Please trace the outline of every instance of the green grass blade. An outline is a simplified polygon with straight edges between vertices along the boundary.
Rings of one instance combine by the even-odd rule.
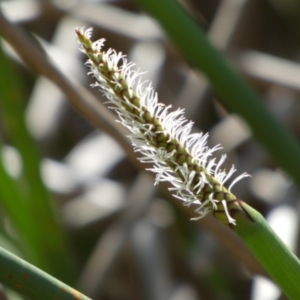
[[[221,96],[225,104],[237,113],[241,115],[249,124],[254,134],[267,149],[275,161],[279,164],[292,176],[300,187],[300,149],[299,145],[296,141],[265,108],[260,98],[213,46],[209,42],[199,26],[188,15],[180,6],[177,1],[171,0],[135,0],[158,20],[174,43],[184,56],[192,65],[205,73],[216,92]]]
[[[0,281],[2,283],[26,297],[27,299],[38,300],[89,300],[91,299],[70,287],[53,277],[7,251],[0,247]]]
[[[41,179],[40,172],[40,156],[34,143],[26,128],[24,117],[24,109],[22,91],[22,86],[12,67],[0,47],[0,97],[1,117],[6,128],[6,133],[11,141],[18,149],[22,158],[24,172],[22,181],[22,186],[15,187],[15,189],[22,189],[22,196],[9,199],[14,205],[8,212],[10,215],[23,213],[23,219],[26,218],[26,222],[27,232],[25,238],[32,243],[31,246],[35,253],[33,262],[46,271],[67,281],[72,280],[73,276],[70,257],[68,254],[64,234],[57,218],[55,211],[52,206],[52,200]],[[15,222],[20,221],[22,217],[11,217]],[[18,212],[20,203],[23,203],[22,211]],[[5,188],[2,181],[0,188]],[[11,191],[11,194],[16,194],[16,192]],[[20,223],[16,226],[20,229]],[[10,188],[14,188],[11,183]],[[27,236],[32,236],[32,240]],[[6,203],[8,204],[8,197]]]
[[[300,263],[298,259],[286,245],[279,238],[270,227],[261,214],[246,204],[241,201],[241,205],[248,215],[238,213],[234,216],[238,224],[234,228],[235,232],[239,235],[269,274],[279,286],[289,299],[300,299]]]

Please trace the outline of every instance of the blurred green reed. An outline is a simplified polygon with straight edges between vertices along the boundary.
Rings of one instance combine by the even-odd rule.
[[[22,173],[19,179],[15,179],[8,175],[4,168],[2,160],[0,160],[0,207],[5,213],[17,235],[17,241],[6,235],[6,240],[14,244],[20,254],[29,261],[49,273],[67,282],[73,282],[74,278],[72,270],[72,265],[66,243],[64,232],[58,218],[53,200],[43,183],[40,174],[40,155],[38,149],[27,130],[26,125],[24,120],[25,102],[22,85],[14,68],[3,52],[0,47],[0,112],[1,124],[4,128],[2,135],[6,142],[18,150],[22,160]],[[5,235],[2,229],[2,235]]]

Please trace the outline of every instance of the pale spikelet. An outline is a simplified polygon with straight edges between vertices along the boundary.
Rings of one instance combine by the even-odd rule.
[[[93,86],[98,87],[107,98],[108,102],[117,113],[121,123],[132,133],[129,135],[135,151],[140,153],[139,161],[149,163],[153,166],[150,170],[157,174],[155,183],[166,181],[174,185],[170,189],[175,197],[181,200],[188,206],[193,204],[197,206],[195,210],[199,215],[195,220],[203,217],[211,211],[223,223],[229,225],[235,225],[235,221],[231,216],[228,208],[229,204],[235,202],[236,198],[230,191],[232,185],[242,178],[249,175],[243,174],[236,178],[227,190],[223,185],[235,171],[233,166],[227,173],[220,168],[226,157],[224,154],[218,163],[215,158],[211,158],[213,153],[221,148],[219,145],[211,149],[207,145],[208,134],[191,134],[193,123],[184,118],[184,110],[180,109],[171,112],[169,107],[158,102],[157,95],[150,83],[141,81],[141,72],[134,70],[134,63],[128,63],[126,57],[110,48],[107,52],[101,50],[105,39],[94,42],[90,40],[92,29],[85,30],[81,28],[76,30],[81,50],[90,58],[87,62],[92,74],[97,80]]]

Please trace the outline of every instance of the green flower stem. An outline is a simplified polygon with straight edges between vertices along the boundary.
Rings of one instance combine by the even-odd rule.
[[[31,300],[91,300],[91,299],[46,273],[0,247],[0,282]]]
[[[297,257],[292,252],[280,239],[275,233],[260,213],[255,210],[245,203],[240,201],[240,204],[246,213],[246,214],[238,212],[235,215],[232,210],[231,212],[238,223],[233,229],[243,240],[261,264],[286,295],[290,299],[300,299],[300,263]]]
[[[267,110],[264,106],[262,100],[222,56],[209,42],[201,29],[182,8],[175,0],[135,0],[138,4],[151,14],[158,20],[174,43],[184,56],[192,65],[205,73],[216,92],[221,96],[225,104],[237,113],[241,115],[249,124],[254,134],[267,149],[275,161],[279,164],[292,176],[300,187],[300,147],[296,140],[279,123]]]

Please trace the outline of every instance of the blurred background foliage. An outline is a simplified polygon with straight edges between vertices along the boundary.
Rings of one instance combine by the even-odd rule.
[[[275,287],[263,277],[265,273],[237,237],[210,217],[197,222],[189,222],[194,210],[184,208],[170,197],[165,186],[153,186],[154,179],[136,159],[122,128],[114,121],[113,113],[102,105],[105,100],[99,92],[88,87],[94,80],[86,76],[85,59],[78,51],[74,31],[77,26],[94,27],[93,39],[106,38],[106,45],[124,53],[143,71],[147,71],[144,78],[152,81],[161,102],[186,109],[186,116],[195,122],[195,131],[210,131],[210,145],[221,144],[228,157],[226,164],[227,169],[234,163],[239,173],[248,172],[253,178],[243,180],[233,189],[236,194],[264,214],[281,237],[297,254],[299,230],[299,193],[292,181],[270,158],[252,136],[251,130],[243,120],[223,106],[202,74],[194,70],[185,62],[156,21],[147,15],[131,0],[100,1],[58,0],[9,0],[0,2],[0,32],[1,36],[0,67],[0,124],[1,146],[0,181],[0,246],[8,249],[69,284],[73,285],[94,299],[204,300],[217,299],[285,299]],[[296,0],[200,0],[181,0],[181,4],[206,32],[212,43],[222,52],[261,95],[268,109],[299,139],[300,133],[299,113],[300,69],[300,2]],[[0,299],[22,299],[4,287],[0,293]]]

